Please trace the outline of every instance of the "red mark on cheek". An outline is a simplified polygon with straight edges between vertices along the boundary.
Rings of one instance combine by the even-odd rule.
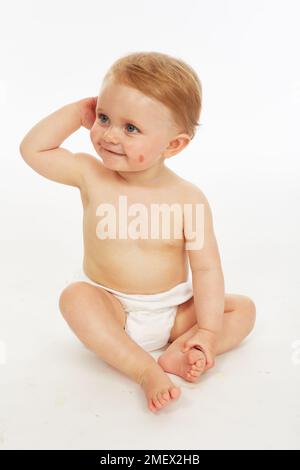
[[[145,156],[141,155],[139,157],[139,162],[143,163],[142,162],[144,161],[144,157]]]

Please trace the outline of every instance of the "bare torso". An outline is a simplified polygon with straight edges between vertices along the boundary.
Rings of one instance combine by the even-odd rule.
[[[188,183],[167,168],[166,178],[160,185],[150,188],[138,188],[125,184],[116,172],[106,168],[99,160],[93,158],[85,174],[85,181],[84,186],[81,190],[81,197],[83,205],[83,231],[84,253],[83,267],[87,276],[94,281],[102,285],[125,293],[136,294],[152,294],[162,292],[170,289],[179,283],[187,280],[188,274],[188,261],[185,246],[183,227],[183,216],[181,222],[177,222],[171,217],[170,234],[169,238],[163,238],[161,229],[158,239],[151,239],[150,224],[149,218],[149,237],[144,239],[133,239],[129,236],[125,239],[120,239],[117,232],[117,237],[100,239],[101,229],[99,223],[103,216],[97,215],[97,209],[100,204],[109,203],[116,209],[116,219],[119,220],[119,196],[126,196],[127,206],[137,203],[143,204],[147,209],[150,215],[150,204],[179,204],[183,212],[183,205],[187,192]],[[181,231],[182,238],[175,238],[174,223],[177,224],[177,230]],[[128,216],[128,225],[137,216]]]

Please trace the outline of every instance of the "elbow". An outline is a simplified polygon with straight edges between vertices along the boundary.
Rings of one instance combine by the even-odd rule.
[[[22,157],[24,158],[25,154],[25,147],[23,141],[22,141],[19,146],[19,151]]]
[[[23,141],[22,141],[19,146],[19,150],[20,154],[25,161],[27,161],[33,154],[33,153],[32,149],[28,148],[29,147],[25,145]]]

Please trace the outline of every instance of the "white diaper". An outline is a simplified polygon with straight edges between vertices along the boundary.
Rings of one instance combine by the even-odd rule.
[[[169,290],[154,294],[127,294],[107,287],[97,283],[87,277],[81,267],[74,275],[70,282],[84,281],[96,286],[101,287],[110,292],[120,301],[127,315],[125,327],[125,330],[130,337],[146,351],[152,351],[164,347],[168,342],[171,330],[173,326],[178,306],[188,300],[193,296],[192,283],[190,279],[177,285]]]

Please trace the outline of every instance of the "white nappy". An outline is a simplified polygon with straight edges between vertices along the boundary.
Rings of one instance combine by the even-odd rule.
[[[152,351],[164,347],[168,342],[177,311],[177,307],[188,300],[193,296],[192,284],[190,279],[177,285],[169,290],[154,294],[127,294],[107,287],[95,282],[88,277],[81,268],[74,275],[70,282],[83,281],[102,288],[111,293],[120,301],[127,315],[125,329],[128,335],[140,346],[147,351]]]

